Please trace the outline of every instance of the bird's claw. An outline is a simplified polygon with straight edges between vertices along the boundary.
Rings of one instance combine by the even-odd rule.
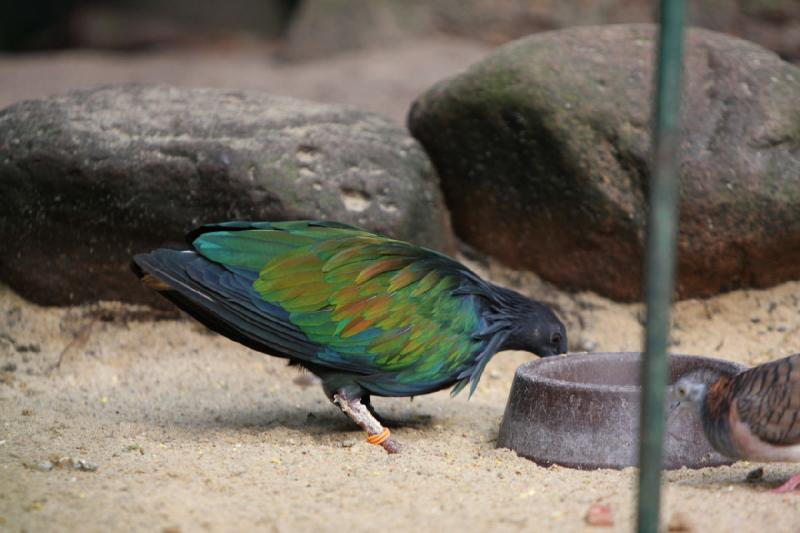
[[[776,488],[770,490],[769,492],[779,494],[787,493],[792,492],[800,485],[800,473],[791,478],[784,484]]]
[[[387,453],[392,454],[396,454],[401,452],[402,447],[394,438],[390,437],[385,441],[381,445]]]

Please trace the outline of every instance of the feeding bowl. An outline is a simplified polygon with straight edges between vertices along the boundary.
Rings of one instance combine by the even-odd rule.
[[[606,468],[622,468],[638,465],[638,450],[640,402],[639,370],[640,352],[630,353],[590,353],[540,359],[522,365],[516,371],[496,445],[512,449],[520,455],[545,465],[554,464],[583,469]],[[682,409],[668,416],[665,432],[663,468],[674,469],[684,466],[694,468],[731,464],[730,460],[716,452],[707,441],[698,418],[689,410]],[[728,361],[695,356],[671,355],[669,383],[673,383],[684,374],[698,368],[709,368],[733,375],[746,368],[742,365]]]

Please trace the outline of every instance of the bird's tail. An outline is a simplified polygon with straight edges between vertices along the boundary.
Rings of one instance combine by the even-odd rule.
[[[281,357],[311,360],[322,347],[308,340],[307,336],[288,320],[287,313],[279,307],[253,297],[251,284],[257,274],[239,269],[232,271],[190,250],[157,249],[151,252],[134,256],[131,267],[145,285],[156,290],[210,329],[253,349]]]
[[[236,328],[232,327],[230,312],[222,307],[210,294],[189,275],[190,267],[197,267],[197,262],[207,263],[195,251],[185,250],[157,249],[151,252],[135,255],[131,263],[132,270],[146,286],[157,291],[210,329],[255,349],[263,349],[262,345],[245,336]]]
[[[149,253],[136,254],[131,263],[132,270],[147,287],[156,290],[169,297],[169,292],[178,292],[183,294],[188,298],[210,302],[211,300],[187,274],[188,265],[199,257],[194,251],[186,250],[157,249]]]

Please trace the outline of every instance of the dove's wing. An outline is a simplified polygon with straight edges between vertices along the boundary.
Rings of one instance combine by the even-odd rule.
[[[787,446],[800,444],[800,353],[786,358],[750,369],[734,378],[731,391],[740,420],[748,425],[754,435],[771,444],[782,446]]]

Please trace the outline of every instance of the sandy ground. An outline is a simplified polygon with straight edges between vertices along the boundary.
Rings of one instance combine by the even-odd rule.
[[[586,509],[597,500],[611,507],[615,530],[631,530],[636,469],[584,471],[540,466],[494,444],[515,367],[533,357],[521,352],[500,353],[490,364],[476,396],[452,399],[444,392],[414,399],[377,399],[377,409],[402,423],[394,432],[407,449],[394,457],[371,445],[324,396],[311,377],[286,366],[282,360],[256,353],[208,332],[189,319],[153,319],[149,310],[111,303],[74,308],[42,308],[26,302],[5,287],[0,291],[0,529],[15,531],[228,531],[257,529],[271,531],[428,531],[585,530]],[[786,355],[800,346],[800,283],[790,283],[765,291],[740,291],[709,300],[680,302],[674,315],[674,351],[723,357],[752,364]],[[799,465],[766,465],[763,480],[745,484],[744,477],[756,466],[742,462],[733,466],[668,473],[663,519],[698,531],[797,531],[800,526],[800,494],[775,495],[765,492],[795,472]],[[640,344],[642,306],[621,305],[591,294],[568,295],[554,290],[531,275],[512,272],[493,265],[474,265],[482,274],[553,303],[569,325],[572,349],[637,350]],[[96,472],[58,466],[42,472],[40,464],[64,457],[95,463]]]
[[[393,432],[407,448],[394,457],[371,445],[325,397],[311,378],[285,366],[285,362],[246,349],[206,331],[190,320],[156,319],[149,310],[111,303],[75,308],[40,308],[0,286],[0,531],[275,531],[584,530],[586,509],[597,500],[611,507],[615,530],[631,530],[636,470],[590,472],[540,467],[494,445],[515,367],[533,357],[524,353],[500,353],[489,366],[476,396],[452,398],[445,392],[414,399],[375,400],[379,411],[403,423]],[[430,85],[476,61],[489,50],[482,45],[449,39],[431,39],[386,50],[367,51],[321,62],[290,66],[272,63],[265,48],[168,51],[129,56],[84,51],[0,58],[0,106],[80,87],[130,81],[261,89],[298,97],[353,104],[403,121],[409,102]],[[742,291],[705,301],[687,301],[676,306],[673,335],[673,351],[729,358],[753,365],[800,350],[800,282],[764,291]],[[696,531],[795,531],[800,529],[800,494],[779,496],[765,492],[799,469],[800,465],[769,465],[761,482],[743,483],[754,466],[742,463],[729,467],[668,473],[663,519]],[[552,303],[568,324],[572,350],[639,350],[642,307],[621,305],[590,294],[566,295],[542,283],[534,275],[511,272],[493,265],[475,265],[485,275]],[[39,466],[62,458],[90,461],[97,471]]]
[[[459,72],[485,56],[492,48],[476,42],[446,37],[435,37],[404,43],[385,49],[376,49],[340,55],[329,59],[295,64],[285,64],[272,59],[272,51],[268,46],[236,42],[230,44],[218,43],[205,48],[188,48],[125,54],[85,50],[38,54],[0,55],[0,109],[23,99],[41,98],[74,89],[106,84],[133,83],[161,83],[179,86],[200,86],[239,89],[258,89],[315,101],[347,104],[385,115],[399,123],[404,123],[410,102],[439,80]]]

